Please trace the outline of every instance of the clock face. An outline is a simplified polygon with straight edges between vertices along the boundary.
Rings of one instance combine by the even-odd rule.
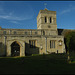
[[[48,28],[51,28],[50,24],[49,26],[48,24]]]

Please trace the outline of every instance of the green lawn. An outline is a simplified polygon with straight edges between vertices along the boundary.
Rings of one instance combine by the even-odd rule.
[[[39,55],[35,56],[21,57],[0,57],[0,74],[75,74],[75,64],[73,63],[69,64],[68,62],[67,64],[67,55],[65,54],[49,54],[51,55],[47,54],[49,55]]]

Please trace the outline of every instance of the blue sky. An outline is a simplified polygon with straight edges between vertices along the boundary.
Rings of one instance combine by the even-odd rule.
[[[45,6],[44,7],[44,3],[47,3],[46,7],[47,9],[52,11],[56,11],[57,15],[56,18],[57,16],[57,28],[66,29],[75,29],[75,1],[0,1],[0,26],[3,28],[10,28],[17,29],[15,28],[20,29],[37,29],[37,20],[36,18],[40,10],[44,10]]]

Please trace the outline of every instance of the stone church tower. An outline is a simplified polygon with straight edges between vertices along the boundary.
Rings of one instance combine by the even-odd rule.
[[[40,10],[40,11],[37,17],[37,29],[46,29],[58,31],[57,30],[56,17],[56,11],[50,11],[45,8],[44,10]]]
[[[45,31],[47,35],[58,35],[57,27],[56,20],[56,11],[50,11],[45,8],[44,10],[40,10],[38,15],[37,18],[37,29],[39,29],[43,30],[43,31],[45,35]]]
[[[56,11],[50,11],[46,9],[42,10],[40,10],[38,15],[37,18],[37,29],[5,29],[0,27],[0,56],[23,56],[35,54],[43,54],[58,53],[64,53],[65,51],[64,36],[59,36],[58,33],[56,19]]]

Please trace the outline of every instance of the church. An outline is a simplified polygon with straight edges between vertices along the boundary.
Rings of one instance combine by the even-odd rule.
[[[49,10],[45,8],[44,10],[40,10],[37,17],[37,29],[5,29],[0,27],[0,56],[25,56],[35,54],[43,54],[58,53],[63,53],[67,52],[65,51],[64,36],[58,35],[58,32],[56,20],[56,11],[49,11]]]

